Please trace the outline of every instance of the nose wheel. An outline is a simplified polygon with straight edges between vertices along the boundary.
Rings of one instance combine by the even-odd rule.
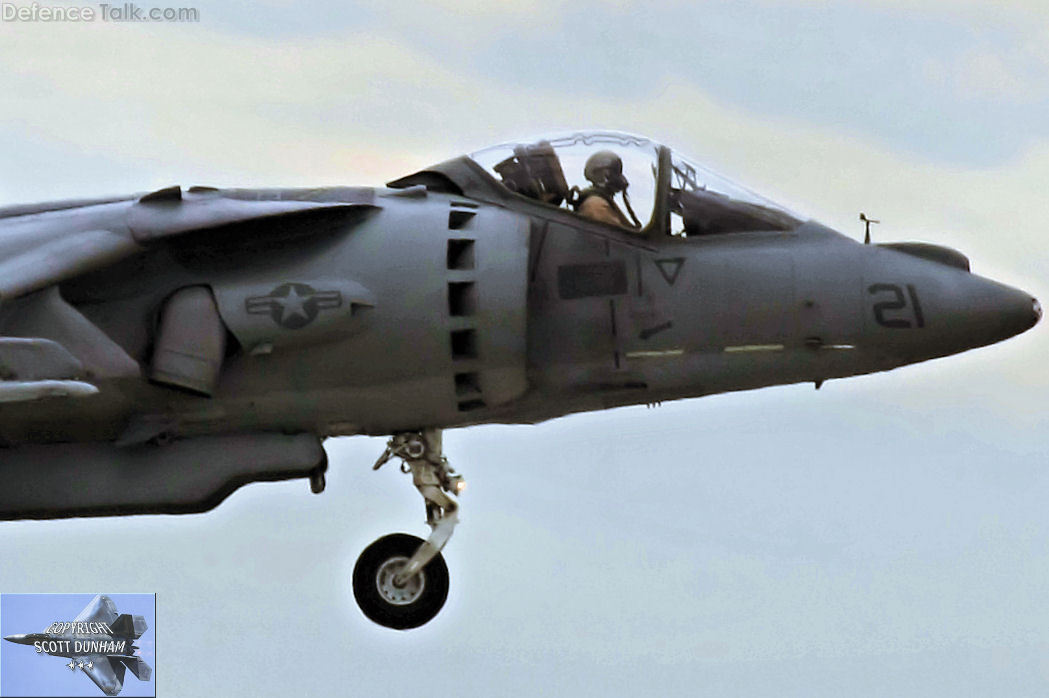
[[[407,432],[394,435],[372,469],[377,469],[393,457],[402,459],[401,471],[412,474],[413,483],[424,499],[428,524],[432,529],[429,538],[424,540],[405,534],[392,534],[375,541],[359,557],[353,572],[354,598],[367,618],[386,627],[402,630],[418,627],[432,619],[444,605],[448,593],[449,579],[447,567],[440,552],[451,536],[458,519],[458,504],[452,495],[460,493],[465,485],[465,481],[452,470],[442,452],[440,429],[426,429],[420,432]]]
[[[425,542],[421,539],[407,534],[397,533],[380,538],[366,548],[358,559],[353,572],[353,589],[355,598],[364,615],[377,624],[394,629],[405,630],[421,626],[436,616],[445,603],[449,587],[449,575],[445,561],[439,553],[422,569],[402,583],[398,583],[397,578],[418,548]]]

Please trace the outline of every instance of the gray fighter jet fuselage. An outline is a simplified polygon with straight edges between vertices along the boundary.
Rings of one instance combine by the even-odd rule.
[[[302,235],[256,240],[238,231],[225,240],[218,233],[146,250],[143,254],[5,304],[1,329],[6,336],[49,336],[41,322],[67,311],[103,348],[79,356],[99,393],[85,400],[38,400],[0,408],[0,432],[8,443],[118,439],[137,417],[163,415],[169,436],[276,430],[332,435],[390,433],[425,425],[447,428],[476,424],[537,422],[581,411],[865,374],[940,357],[999,341],[1032,327],[1038,314],[1030,295],[973,274],[935,247],[863,245],[811,221],[793,230],[682,238],[642,238],[582,220],[519,211],[454,195],[385,189],[221,191],[184,195],[176,207],[350,199],[369,202],[364,211],[329,216]],[[212,288],[220,317],[233,335],[224,352],[220,379],[207,397],[141,376],[150,362],[160,311],[172,293],[190,287]],[[135,209],[151,206],[131,200],[0,220],[0,234],[33,236],[79,228],[121,229]],[[457,211],[471,216],[461,227],[448,227]],[[291,234],[311,224],[295,220]]]
[[[446,162],[379,188],[259,189],[173,188],[112,200],[21,207],[0,211],[0,350],[0,436],[8,446],[0,486],[0,517],[17,518],[208,509],[244,482],[309,475],[319,491],[325,463],[318,439],[335,435],[408,433],[490,423],[532,423],[579,412],[802,382],[814,382],[882,371],[998,342],[1033,327],[1042,312],[1031,295],[969,272],[969,259],[949,248],[916,243],[863,244],[728,185],[659,144],[624,134],[595,133],[507,146]],[[582,189],[582,158],[596,147],[641,155],[621,176]],[[616,225],[584,217],[581,201],[596,192],[612,207],[623,205],[638,225]],[[64,478],[74,467],[95,484],[74,490]]]

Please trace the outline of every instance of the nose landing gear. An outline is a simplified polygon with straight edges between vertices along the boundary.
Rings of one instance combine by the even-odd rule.
[[[463,491],[466,482],[452,470],[442,452],[441,433],[439,429],[426,429],[420,432],[406,432],[394,435],[373,468],[378,469],[392,457],[402,458],[401,471],[412,473],[413,483],[425,500],[428,524],[432,530],[427,541],[405,534],[392,534],[379,539],[366,548],[358,559],[353,572],[354,596],[363,613],[371,620],[386,627],[402,630],[418,627],[432,619],[444,605],[449,587],[448,569],[440,553],[451,536],[458,519],[458,504],[452,496]]]
[[[378,539],[364,550],[355,566],[352,579],[355,599],[364,614],[375,623],[392,629],[405,630],[421,626],[436,616],[445,603],[449,586],[448,570],[442,556],[438,554],[426,567],[401,585],[395,580],[410,558],[424,541],[414,536],[397,533]]]

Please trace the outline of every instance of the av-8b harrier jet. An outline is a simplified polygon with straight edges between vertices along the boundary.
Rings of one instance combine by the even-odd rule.
[[[401,533],[380,539],[361,554],[353,576],[355,596],[365,615],[384,626],[403,629],[427,623],[444,604],[449,578],[440,552],[457,521],[456,495],[463,485],[442,452],[440,430],[489,423],[533,423],[573,413],[801,382],[812,382],[882,371],[998,342],[1033,327],[1042,311],[1031,295],[970,273],[968,258],[953,249],[921,243],[861,244],[730,183],[661,144],[622,133],[585,132],[494,147],[444,162],[376,188],[270,189],[169,188],[142,195],[12,207],[0,211],[0,434],[0,517],[8,519],[205,511],[247,482],[302,477],[323,490],[326,436],[363,434],[392,437],[375,467],[398,458],[425,500],[432,535],[425,541]]]
[[[12,635],[3,638],[9,642],[31,646],[40,654],[70,658],[66,667],[73,671],[80,669],[107,695],[116,696],[122,691],[126,668],[140,681],[149,681],[153,670],[136,652],[138,648],[133,643],[145,633],[148,627],[142,615],[118,614],[115,604],[107,595],[96,595],[73,621],[53,623],[44,632]]]

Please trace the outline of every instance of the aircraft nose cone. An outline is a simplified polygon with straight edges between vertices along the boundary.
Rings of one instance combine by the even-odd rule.
[[[28,644],[29,640],[25,634],[12,634],[3,638],[7,641],[19,644]]]
[[[993,288],[985,288],[982,299],[982,315],[987,328],[991,332],[990,341],[997,342],[1025,332],[1036,325],[1042,316],[1042,310],[1039,301],[1022,290],[994,283]]]
[[[1025,292],[1011,289],[1015,291],[1009,300],[1009,308],[1005,311],[1008,336],[1012,336],[1024,332],[1033,327],[1038,323],[1042,315],[1041,306],[1037,299]]]

